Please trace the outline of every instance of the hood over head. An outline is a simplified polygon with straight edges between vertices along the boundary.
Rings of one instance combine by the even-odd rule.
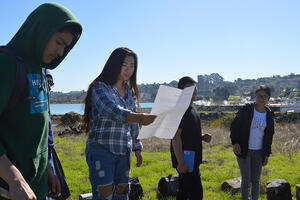
[[[12,39],[7,45],[15,49],[18,54],[26,61],[33,65],[38,67],[42,67],[52,69],[59,65],[76,43],[81,35],[82,29],[81,25],[73,14],[66,8],[58,4],[54,3],[45,3],[36,8],[27,18],[21,27]],[[63,28],[71,25],[71,26],[75,27],[76,33],[70,45],[66,47],[63,56],[59,56],[50,63],[46,64],[42,62],[43,54],[47,44],[52,35]]]

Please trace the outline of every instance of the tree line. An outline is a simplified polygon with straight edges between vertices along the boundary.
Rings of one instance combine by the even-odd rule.
[[[224,81],[224,78],[217,73],[213,73],[209,75],[198,75],[197,78],[198,95],[197,99],[201,99],[217,101],[222,101],[230,99],[228,98],[241,97],[247,97],[254,98],[254,91],[257,85],[267,85],[271,88],[271,92],[273,97],[285,97],[289,98],[296,97],[300,97],[300,74],[292,74],[285,76],[276,75],[271,77],[266,77],[255,79],[241,79],[239,78],[233,82],[228,81]],[[86,91],[82,90],[83,91],[74,91],[66,93],[58,92],[51,92],[50,95],[51,103],[83,103],[84,99],[86,95]],[[177,87],[178,81],[172,81],[168,83],[139,84],[140,100],[142,102],[153,102],[155,98],[157,92],[160,85],[165,85],[173,87]]]

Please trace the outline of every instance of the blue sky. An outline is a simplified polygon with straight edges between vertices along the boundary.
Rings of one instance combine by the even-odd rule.
[[[182,0],[90,0],[86,1],[80,0],[58,0],[54,2],[64,5],[73,12],[83,26],[83,33],[79,41],[63,62],[52,72],[55,84],[53,90],[65,92],[77,90],[86,90],[89,84],[101,71],[110,54],[115,48],[123,46],[129,47],[138,54],[138,83],[160,83],[173,81],[187,75],[197,79],[197,75],[218,73],[227,81],[233,81],[238,78],[247,79],[255,79],[261,77],[269,77],[275,75],[287,75],[291,73],[300,74],[300,68],[300,1],[282,0]],[[13,0],[0,2],[1,11],[0,16],[0,44],[5,44],[11,39],[30,13],[39,5],[47,1],[36,0],[32,1],[22,1]]]

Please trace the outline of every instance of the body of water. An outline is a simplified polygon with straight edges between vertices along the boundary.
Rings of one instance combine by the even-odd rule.
[[[50,104],[50,106],[51,114],[60,115],[62,115],[69,112],[75,112],[81,114],[85,113],[84,112],[84,104]],[[152,108],[153,104],[154,103],[140,103],[140,107],[143,108]]]

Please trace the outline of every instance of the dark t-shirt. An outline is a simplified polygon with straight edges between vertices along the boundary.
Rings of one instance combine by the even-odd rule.
[[[198,168],[200,164],[202,161],[202,136],[201,127],[200,116],[197,112],[195,108],[191,106],[189,106],[189,107],[183,116],[179,126],[182,130],[181,137],[183,150],[191,150],[196,152],[195,157],[194,165],[194,169]],[[172,139],[171,141],[171,151],[172,165],[175,169],[176,168],[178,163],[177,162],[175,154],[173,150],[172,143]]]

